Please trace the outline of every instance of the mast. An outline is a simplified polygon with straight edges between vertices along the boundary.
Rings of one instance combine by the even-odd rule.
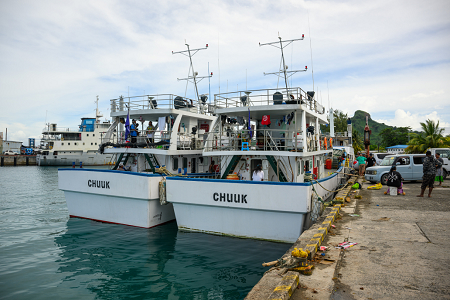
[[[99,97],[97,94],[96,98],[96,102],[95,100],[96,106],[96,123],[100,122],[99,121],[99,118],[103,117],[103,116],[100,112],[98,108]]]
[[[190,66],[188,76],[187,78],[183,78],[181,79],[177,78],[177,80],[186,80],[193,83],[195,88],[195,92],[197,97],[197,101],[200,101],[200,97],[198,91],[197,82],[200,82],[202,79],[212,77],[212,72],[207,76],[198,76],[198,72],[195,72],[193,64],[192,58],[197,52],[201,50],[205,50],[208,48],[208,44],[206,44],[206,47],[202,48],[194,49],[190,49],[189,44],[184,44],[187,46],[187,50],[175,52],[172,51],[172,54],[182,54],[189,57],[190,62]],[[190,76],[191,68],[192,70],[192,76]]]
[[[281,54],[282,64],[283,64],[282,69],[277,72],[267,73],[264,72],[264,75],[270,75],[275,74],[279,77],[281,77],[279,73],[283,73],[284,81],[285,81],[286,93],[289,100],[289,95],[288,78],[292,76],[294,74],[298,72],[302,72],[307,71],[307,67],[306,65],[304,70],[299,70],[287,71],[288,67],[285,63],[285,61],[283,49],[295,41],[304,40],[304,34],[302,34],[302,38],[289,40],[284,40],[284,42],[280,36],[278,37],[279,41],[275,42],[265,43],[263,44],[259,43],[259,46],[269,45],[280,49],[281,50]]]

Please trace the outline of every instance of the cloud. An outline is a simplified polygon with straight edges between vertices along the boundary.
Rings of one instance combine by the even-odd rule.
[[[384,123],[391,126],[401,127],[405,127],[409,126],[413,130],[423,131],[422,130],[420,123],[424,123],[427,119],[437,122],[439,121],[439,127],[442,128],[446,127],[450,127],[450,123],[443,121],[441,117],[439,117],[438,112],[434,111],[428,114],[414,113],[400,109],[396,109],[394,118],[390,119],[376,119],[374,120],[380,123]]]
[[[437,110],[442,122],[450,123],[448,98],[450,74],[450,20],[447,15],[450,5],[448,1],[393,1],[384,0],[368,2],[355,1],[311,1],[295,0],[238,2],[234,1],[111,1],[107,0],[65,2],[50,0],[35,1],[19,0],[0,1],[0,90],[1,94],[0,131],[8,127],[8,137],[15,139],[39,136],[45,121],[72,128],[79,123],[79,118],[93,116],[96,96],[100,97],[100,108],[107,117],[110,99],[130,95],[169,93],[184,95],[187,83],[176,79],[186,77],[189,67],[189,60],[181,55],[172,55],[172,51],[186,50],[185,41],[193,48],[200,48],[209,43],[208,50],[197,53],[194,57],[194,66],[201,76],[213,71],[210,84],[205,80],[198,85],[201,93],[208,91],[210,85],[212,94],[228,90],[272,88],[277,86],[277,77],[264,76],[262,72],[274,72],[279,68],[280,50],[269,46],[259,47],[258,43],[277,41],[278,34],[284,39],[298,38],[305,33],[305,40],[293,43],[283,50],[290,70],[302,69],[308,64],[308,72],[292,76],[292,85],[307,90],[316,90],[320,100],[328,107],[328,94],[333,107],[352,114],[359,109],[367,111],[379,119],[387,120],[394,119],[393,112],[400,109],[415,115],[427,115]],[[186,96],[194,97],[193,88],[188,87]]]

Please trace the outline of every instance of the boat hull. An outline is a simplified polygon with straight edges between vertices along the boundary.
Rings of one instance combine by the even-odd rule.
[[[112,161],[113,155],[111,154],[89,153],[84,153],[80,154],[70,154],[48,155],[36,155],[36,164],[39,166],[72,166],[74,162],[77,167],[81,162],[83,166],[108,165],[115,163]]]
[[[58,169],[58,179],[59,189],[64,191],[67,204],[70,216],[90,219],[100,221],[140,227],[149,228],[166,223],[175,219],[173,208],[171,204],[165,205],[160,205],[159,198],[159,190],[158,186],[163,176],[158,175],[108,170],[73,169]]]
[[[314,184],[315,192],[311,183],[295,183],[261,182],[182,178],[167,178],[167,200],[173,204],[176,218],[179,229],[224,235],[291,243],[296,241],[303,231],[308,215],[315,204],[313,195],[317,192],[322,199],[328,199],[334,194],[324,189],[333,190],[337,187],[340,180],[337,173],[319,181],[323,188],[318,183]]]

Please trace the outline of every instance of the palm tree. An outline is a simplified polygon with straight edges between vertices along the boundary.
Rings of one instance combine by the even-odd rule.
[[[439,127],[439,121],[435,122],[431,120],[426,120],[426,123],[420,123],[423,131],[423,133],[415,134],[417,133],[412,133],[409,135],[413,138],[408,142],[408,146],[405,150],[406,153],[425,153],[428,148],[436,148],[445,147],[448,141],[443,135],[444,129]]]

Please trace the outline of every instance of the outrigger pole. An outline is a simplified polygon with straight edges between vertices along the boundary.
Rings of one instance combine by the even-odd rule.
[[[287,65],[286,67],[283,49],[295,41],[304,40],[304,34],[302,34],[302,38],[282,41],[282,39],[280,36],[278,42],[274,42],[268,43],[263,44],[259,43],[259,46],[270,45],[275,47],[281,49],[282,61],[283,65],[283,69],[277,72],[267,73],[264,72],[264,75],[271,75],[275,74],[280,77],[282,77],[278,74],[283,73],[284,75],[285,85],[286,87],[287,97],[289,100],[288,82],[288,78],[290,77],[294,74],[298,72],[303,72],[307,71],[307,67],[306,65],[304,70],[299,70],[287,71]],[[288,77],[288,73],[293,73],[291,74]],[[284,47],[283,43],[285,43]],[[279,46],[276,45],[279,44]]]
[[[187,46],[187,50],[183,51],[173,52],[172,50],[172,54],[182,54],[189,57],[190,61],[190,67],[189,71],[188,76],[187,78],[183,78],[181,79],[177,78],[177,80],[186,80],[193,83],[195,87],[195,91],[197,96],[197,100],[200,101],[200,97],[198,92],[197,81],[197,79],[199,83],[202,79],[212,77],[212,72],[207,76],[198,76],[197,77],[198,73],[194,71],[193,63],[192,58],[197,52],[201,50],[205,50],[208,48],[208,44],[206,44],[206,47],[202,48],[194,49],[190,49],[188,43],[184,44]],[[190,76],[190,71],[192,68],[192,76]]]

